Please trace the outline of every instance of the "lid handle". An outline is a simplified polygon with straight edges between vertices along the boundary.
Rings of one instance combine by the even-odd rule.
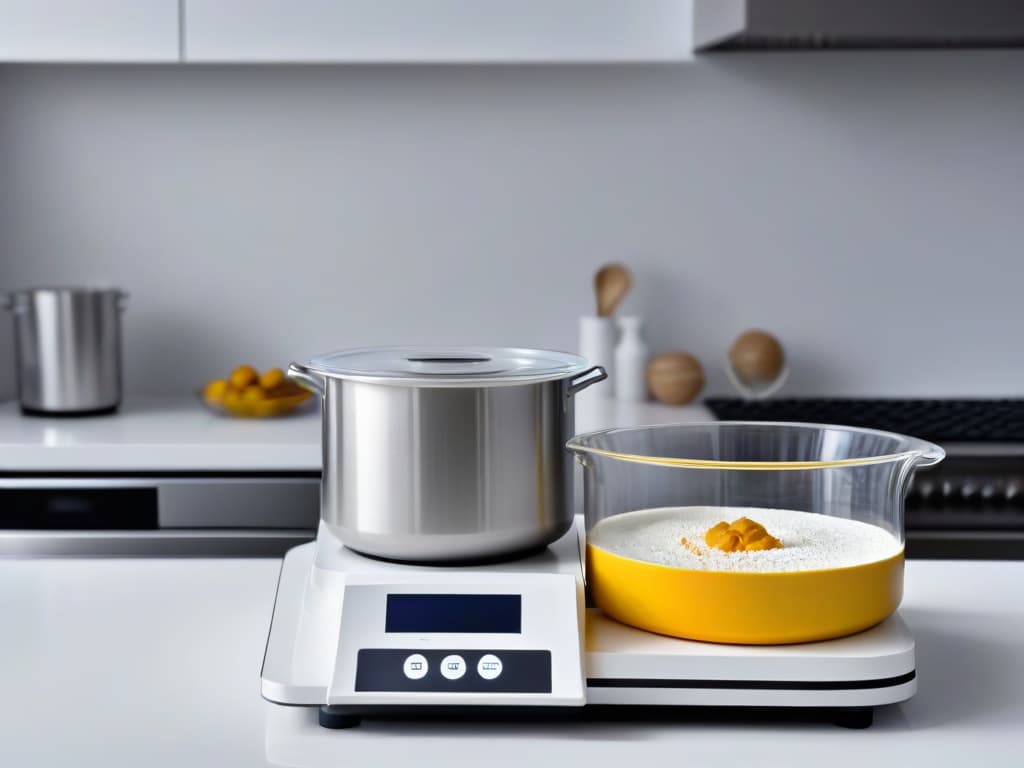
[[[473,356],[425,356],[407,357],[406,360],[413,363],[434,364],[468,364],[490,362],[492,358],[481,355]]]
[[[478,354],[463,352],[454,352],[450,354],[426,351],[422,354],[405,355],[404,360],[408,365],[411,372],[425,376],[464,376],[468,377],[481,376],[498,373],[504,370],[502,365],[486,354]]]

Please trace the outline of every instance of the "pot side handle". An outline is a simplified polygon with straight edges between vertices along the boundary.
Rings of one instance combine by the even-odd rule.
[[[590,386],[606,379],[608,375],[604,368],[598,365],[587,370],[570,380],[567,395],[571,397]]]
[[[289,365],[287,373],[288,378],[302,387],[318,395],[322,398],[325,394],[325,386],[323,378],[307,367],[294,362]]]

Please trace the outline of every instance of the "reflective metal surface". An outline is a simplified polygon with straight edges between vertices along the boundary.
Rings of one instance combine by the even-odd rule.
[[[351,549],[393,559],[438,560],[488,557],[544,545],[565,533],[572,521],[570,464],[563,445],[572,434],[571,406],[561,382],[503,387],[452,389],[411,388],[330,380],[324,406],[324,471],[321,515]]]
[[[279,473],[257,472],[237,476],[165,475],[89,476],[83,475],[11,477],[0,471],[0,531],[90,531],[111,530],[138,531],[171,529],[181,531],[215,529],[221,531],[242,530],[267,531],[287,529],[315,530],[319,522],[320,492],[319,473]]]
[[[21,406],[25,411],[52,414],[76,414],[109,411],[117,407],[121,399],[121,345],[120,318],[125,294],[115,289],[45,288],[17,292],[8,296],[8,307],[14,316],[18,393]]]
[[[323,395],[323,468],[321,517],[350,549],[389,559],[428,562],[471,560],[508,556],[545,545],[564,534],[572,522],[572,467],[564,446],[573,433],[573,394],[587,384],[605,377],[600,368],[561,380],[501,386],[430,387],[381,384],[320,375],[293,364],[290,375]]]
[[[293,547],[313,540],[315,533],[312,529],[288,529],[266,530],[245,529],[211,530],[184,530],[163,529],[147,531],[0,531],[0,557],[186,557],[253,557],[258,558],[279,557]]]
[[[255,472],[249,476],[146,476],[129,473],[125,476],[98,476],[10,477],[0,471],[0,556],[278,557],[293,546],[313,539],[319,520],[319,473],[290,474]]]

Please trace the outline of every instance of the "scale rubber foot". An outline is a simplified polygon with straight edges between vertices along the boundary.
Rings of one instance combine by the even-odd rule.
[[[355,715],[333,711],[331,706],[321,706],[319,709],[318,721],[320,726],[329,729],[346,729],[355,727],[361,724],[362,718]]]
[[[844,728],[853,729],[865,729],[870,727],[873,722],[874,709],[871,707],[860,707],[838,710],[835,714],[834,721],[836,725]]]

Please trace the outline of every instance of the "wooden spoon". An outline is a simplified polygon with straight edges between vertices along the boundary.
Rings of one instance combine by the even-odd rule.
[[[621,264],[608,264],[599,269],[595,275],[594,284],[597,303],[597,315],[603,317],[609,317],[613,314],[631,288],[632,280],[629,270]]]

